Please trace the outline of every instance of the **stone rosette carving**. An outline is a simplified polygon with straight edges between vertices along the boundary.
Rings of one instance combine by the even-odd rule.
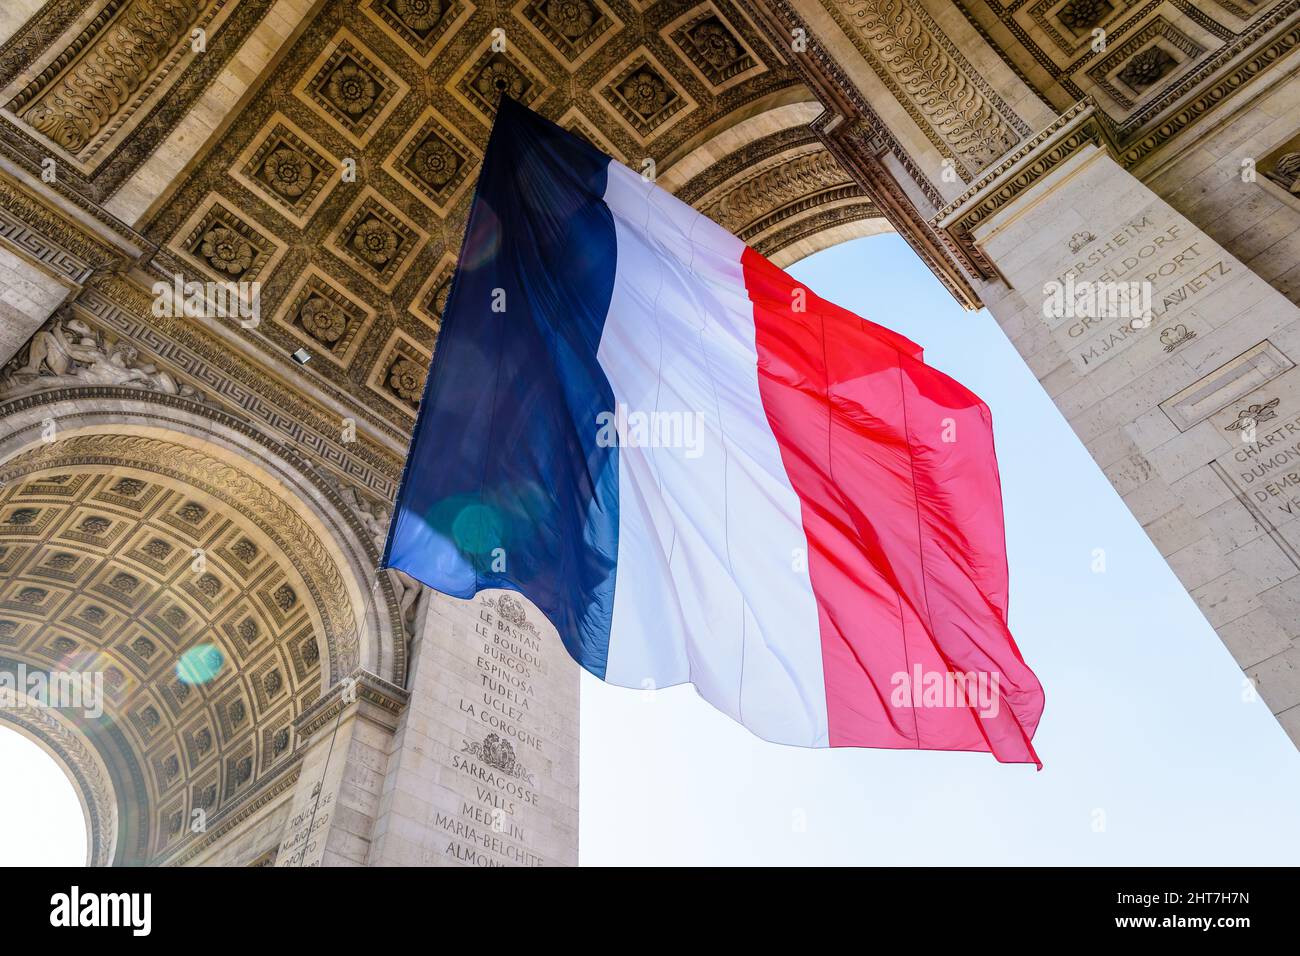
[[[307,82],[302,91],[313,105],[324,110],[341,128],[354,138],[366,137],[381,120],[405,86],[345,34],[339,37],[338,44]]]
[[[614,22],[594,0],[530,0],[523,7],[521,16],[544,37],[565,60],[575,63],[615,26]]]
[[[1076,32],[1084,32],[1094,27],[1114,9],[1110,0],[1070,0],[1056,12],[1056,16],[1065,26]]]
[[[369,191],[353,208],[331,241],[337,251],[356,265],[383,289],[390,290],[425,239],[408,220],[381,202],[377,193]]]
[[[703,7],[682,21],[669,35],[688,63],[715,91],[721,91],[763,67],[737,31],[711,7]]]
[[[508,45],[504,51],[495,50],[488,44],[455,84],[455,90],[463,97],[465,102],[490,122],[502,95],[507,95],[518,102],[535,109],[549,89],[541,73],[526,60],[518,48]]]

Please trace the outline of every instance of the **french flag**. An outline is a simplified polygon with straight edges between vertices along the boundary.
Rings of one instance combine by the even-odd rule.
[[[1007,626],[1008,578],[1000,489],[989,410],[976,395],[924,362],[918,345],[817,297],[721,227],[587,143],[505,98],[490,138],[390,529],[383,564],[460,599],[490,587],[518,590],[549,618],[574,660],[603,681],[638,689],[692,683],[703,698],[766,740],[793,745],[984,751],[1005,762],[1039,762],[1031,743],[1043,706],[1042,687],[1021,656]]]

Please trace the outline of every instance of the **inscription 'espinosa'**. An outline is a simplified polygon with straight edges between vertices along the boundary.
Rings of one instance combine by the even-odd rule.
[[[520,750],[542,754],[544,741],[534,724],[536,676],[546,674],[541,633],[529,619],[523,602],[509,593],[491,597],[481,596],[473,632],[482,640],[481,651],[473,657],[478,679],[476,692],[471,676],[458,701],[461,713],[487,731],[481,738],[463,737],[460,750],[450,762],[471,787],[463,792],[458,813],[440,812],[433,823],[449,837],[443,854],[453,861],[472,866],[497,866],[505,864],[544,865],[544,856],[533,844],[521,815],[539,810],[538,778],[519,756]]]

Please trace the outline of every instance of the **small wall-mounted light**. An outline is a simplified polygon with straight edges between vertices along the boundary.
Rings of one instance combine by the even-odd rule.
[[[304,365],[309,362],[312,356],[306,349],[300,347],[291,354],[291,358],[300,365]]]

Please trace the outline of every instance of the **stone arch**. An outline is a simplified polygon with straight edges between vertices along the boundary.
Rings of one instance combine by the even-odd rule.
[[[784,267],[819,250],[855,238],[891,231],[889,222],[818,136],[815,124],[825,109],[806,89],[788,90],[723,117],[679,153],[657,182]]]
[[[361,669],[400,685],[405,679],[406,644],[391,580],[373,571],[378,557],[374,534],[350,508],[337,483],[324,478],[303,458],[219,409],[179,396],[112,387],[58,389],[14,398],[0,408],[13,429],[0,440],[0,567],[0,655],[29,667],[103,673],[105,708],[101,718],[60,714],[63,735],[29,720],[21,726],[57,755],[97,818],[105,815],[73,768],[81,765],[73,741],[98,753],[112,780],[120,832],[106,856],[108,838],[100,825],[95,862],[153,862],[176,853],[190,835],[185,826],[197,808],[216,820],[282,777],[297,760],[296,721],[330,686]],[[217,677],[189,681],[178,661],[192,652],[218,655]]]

